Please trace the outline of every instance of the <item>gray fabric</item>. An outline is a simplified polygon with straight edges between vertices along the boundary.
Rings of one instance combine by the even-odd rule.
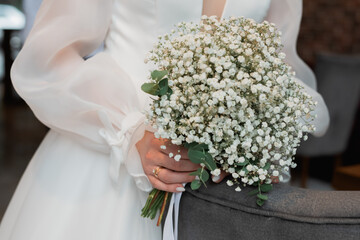
[[[330,116],[330,125],[326,134],[320,138],[310,137],[308,141],[302,143],[298,152],[302,155],[313,157],[324,155],[333,155],[341,153],[345,150],[350,136],[360,96],[360,56],[327,55],[323,54],[318,56],[315,70],[315,74],[317,78],[319,93],[323,96],[324,100],[328,107]]]
[[[273,191],[269,193],[269,199],[262,208],[258,207],[255,202],[255,197],[248,194],[253,188],[246,188],[239,192],[235,192],[233,187],[228,187],[224,182],[220,184],[210,183],[206,189],[202,188],[198,191],[192,191],[188,186],[183,194],[180,205],[179,228],[179,240],[196,239],[309,239],[325,239],[329,240],[336,239],[360,239],[360,191],[316,191],[292,187],[286,184],[276,184]]]

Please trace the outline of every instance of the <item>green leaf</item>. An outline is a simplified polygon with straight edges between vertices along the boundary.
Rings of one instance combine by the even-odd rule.
[[[198,168],[195,172],[192,172],[188,175],[195,176],[200,176],[201,174],[202,168]]]
[[[157,96],[158,95],[157,93],[159,89],[159,86],[155,83],[144,83],[143,85],[142,83],[141,89],[146,93]]]
[[[237,162],[234,164],[237,166],[245,166],[250,162],[247,160],[246,159],[243,163]]]
[[[192,149],[201,151],[205,150],[206,151],[209,149],[207,145],[208,144],[202,143],[200,144],[194,145],[192,148]]]
[[[170,97],[172,95],[173,91],[169,86],[167,93],[167,96]]]
[[[153,70],[155,71],[151,72],[151,78],[154,80],[159,81],[168,74],[168,71],[164,70],[164,71]]]
[[[260,207],[264,205],[265,201],[261,199],[257,199],[256,203],[258,203],[256,204],[260,206]]]
[[[263,169],[265,170],[269,170],[271,165],[271,163],[269,162],[267,163],[266,164]]]
[[[188,156],[191,161],[192,162],[198,164],[202,163],[206,163],[205,160],[206,157],[204,152],[196,150],[193,150],[191,147],[188,151]]]
[[[265,201],[266,200],[268,200],[268,196],[260,194],[257,194],[257,198]]]
[[[214,170],[217,168],[215,161],[214,162],[212,155],[207,152],[205,152],[205,157],[206,165],[208,166],[209,170],[213,171]]]
[[[272,190],[273,188],[272,184],[263,184],[259,186],[261,187],[260,188],[262,192],[268,192]]]
[[[250,196],[255,195],[259,193],[259,190],[257,189],[255,189],[249,192],[249,194]]]
[[[200,188],[201,184],[202,183],[198,180],[195,180],[191,182],[191,188],[192,190],[196,190]]]
[[[162,79],[159,83],[159,96],[161,96],[165,95],[168,91],[168,79],[166,78],[164,79]]]
[[[184,143],[184,147],[188,149],[192,148],[198,144],[196,142],[186,143],[188,142]]]
[[[201,173],[200,178],[202,182],[203,180],[204,184],[207,180],[208,182],[209,177],[210,177],[208,172],[204,169]]]

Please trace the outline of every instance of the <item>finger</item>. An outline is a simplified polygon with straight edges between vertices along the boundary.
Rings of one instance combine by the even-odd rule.
[[[174,156],[179,154],[184,159],[189,159],[188,156],[188,151],[185,147],[177,145],[171,143],[171,140],[167,139],[154,139],[152,143],[155,145],[153,146],[157,146],[156,148],[160,150],[162,152],[168,155],[168,154],[172,153],[173,155]]]
[[[219,176],[212,176],[212,181],[216,183],[220,183],[223,179],[229,175],[231,174],[229,173],[227,173],[223,171],[222,170]]]
[[[157,178],[153,176],[148,176],[150,182],[154,188],[164,191],[169,192],[184,192],[185,190],[185,189],[182,184],[167,184],[161,181]]]
[[[199,166],[198,164],[194,164],[189,160],[183,160],[175,161],[175,159],[171,158],[167,155],[155,149],[150,149],[147,153],[145,157],[147,164],[144,165],[144,170],[148,170],[147,171],[146,173],[150,174],[152,170],[152,169],[145,167],[148,166],[153,167],[154,165],[157,166],[161,166],[163,167],[174,171],[187,172],[195,171]]]
[[[180,158],[180,159],[181,160],[177,161],[173,158],[171,158],[166,155],[162,153],[160,153],[164,155],[164,156],[161,160],[160,164],[165,168],[175,171],[180,172],[189,172],[197,170],[200,166],[201,165],[193,163],[189,160]]]
[[[185,147],[172,144],[166,144],[168,145],[163,145],[161,146],[165,146],[165,150],[164,147],[160,147],[160,151],[161,151],[166,154],[168,154],[172,153],[174,156],[179,154],[180,155],[181,155],[183,159],[188,159],[188,151]]]
[[[161,168],[161,169],[158,173],[158,179],[165,183],[169,184],[178,183],[182,184],[183,183],[192,182],[194,179],[195,181],[195,176],[188,175],[192,172],[176,172],[165,168]]]
[[[159,147],[163,145],[167,147],[172,144],[171,141],[172,140],[161,138],[155,138],[155,137],[151,140],[151,144],[153,145],[157,145],[155,146]]]

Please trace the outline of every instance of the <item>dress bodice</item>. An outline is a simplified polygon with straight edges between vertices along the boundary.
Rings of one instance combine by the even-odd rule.
[[[196,22],[200,20],[202,9],[203,0],[131,0],[114,0],[112,21],[105,43],[105,49],[127,72],[138,90],[139,98],[146,102],[143,98],[140,89],[141,84],[146,80],[149,74],[149,67],[144,64],[144,59],[147,53],[152,47],[156,40],[158,35],[164,34],[170,31],[176,23],[183,21],[191,21]],[[236,16],[242,16],[255,19],[257,21],[262,21],[267,13],[271,0],[227,0],[223,13],[223,17]]]
[[[199,21],[202,12],[203,0],[184,0],[180,1],[176,0],[153,0],[157,2],[158,22],[158,33],[162,34],[171,30],[176,23],[183,21],[191,21],[195,22]],[[243,0],[227,0],[223,12],[222,17],[225,18],[232,16],[242,16],[246,17],[251,18],[257,21],[262,21],[266,14],[270,4],[270,0],[257,0],[253,1]]]

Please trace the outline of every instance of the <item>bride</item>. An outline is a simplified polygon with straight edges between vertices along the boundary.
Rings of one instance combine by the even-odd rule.
[[[184,149],[169,145],[166,150],[160,149],[161,142],[145,127],[143,111],[148,107],[149,99],[140,87],[149,76],[149,69],[143,61],[147,52],[160,34],[167,32],[179,21],[199,21],[201,14],[216,15],[220,18],[232,15],[250,17],[260,22],[266,18],[279,24],[284,32],[285,50],[288,55],[288,61],[298,72],[298,76],[306,85],[306,90],[319,101],[317,126],[319,135],[325,130],[328,122],[327,111],[321,97],[315,90],[315,80],[312,73],[296,54],[295,47],[298,25],[291,25],[292,19],[282,19],[283,13],[293,13],[295,21],[301,14],[301,0],[147,0],[45,0],[40,9],[33,28],[12,69],[12,79],[17,92],[24,98],[39,119],[51,129],[35,154],[23,176],[9,206],[0,226],[0,240],[59,240],[84,239],[91,240],[104,239],[108,240],[123,239],[161,239],[161,229],[156,226],[155,222],[141,217],[140,211],[152,187],[173,192],[184,192],[182,184],[194,180],[187,174],[198,167],[183,156],[182,160],[178,163],[168,157],[168,152],[185,151]],[[106,43],[104,51],[84,60],[87,56],[102,43]]]

